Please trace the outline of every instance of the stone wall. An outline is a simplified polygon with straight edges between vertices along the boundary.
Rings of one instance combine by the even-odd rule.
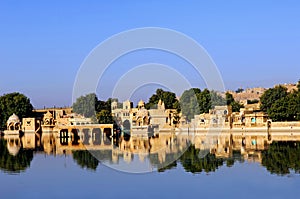
[[[271,128],[274,127],[300,127],[300,121],[293,121],[291,122],[272,122],[271,124]]]

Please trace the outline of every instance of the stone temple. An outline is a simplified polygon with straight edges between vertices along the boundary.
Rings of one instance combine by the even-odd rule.
[[[136,133],[138,134],[140,133],[149,131],[149,127],[156,131],[164,129],[168,129],[169,130],[176,127],[177,123],[176,118],[177,113],[175,109],[166,109],[163,101],[159,100],[156,107],[148,110],[145,107],[145,102],[142,100],[139,101],[136,108],[133,107],[133,103],[128,100],[120,103],[116,100],[114,100],[111,105],[112,114],[123,131],[130,131],[132,135]]]

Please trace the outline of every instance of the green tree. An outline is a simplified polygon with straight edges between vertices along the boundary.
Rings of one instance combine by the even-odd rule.
[[[80,114],[86,117],[95,117],[96,113],[96,107],[98,102],[98,98],[97,98],[96,94],[92,93],[81,97],[77,98],[75,104],[74,102],[72,106],[73,108],[73,112]]]
[[[211,95],[209,90],[208,89],[204,89],[201,93],[196,94],[200,108],[200,113],[208,113],[211,108],[212,103],[211,100]]]
[[[239,93],[240,93],[244,91],[244,89],[243,88],[239,88],[234,92]]]
[[[274,102],[278,100],[287,96],[288,95],[287,90],[287,88],[280,85],[273,88],[266,90],[260,98],[261,106],[260,105],[261,110],[270,114],[269,110]]]
[[[114,122],[113,118],[110,111],[103,109],[104,110],[99,110],[101,111],[97,112],[96,116],[99,123],[102,124],[110,124]]]
[[[266,112],[267,112],[270,118],[274,121],[291,121],[300,120],[300,92],[295,90],[289,93],[287,92],[287,88],[282,86],[277,86],[274,88],[268,89],[261,97],[261,109]]]
[[[298,120],[299,122],[300,118],[300,90],[299,90],[296,95],[296,102],[297,104],[295,112],[296,112],[296,120]]]
[[[111,103],[113,99],[110,98],[106,101],[102,101],[97,98],[96,94],[92,93],[85,96],[83,96],[79,97],[73,105],[73,111],[86,117],[90,117],[93,119],[97,120],[98,123],[105,124],[110,124],[114,123],[114,120],[112,116],[111,109]]]
[[[97,103],[96,110],[96,117],[98,121],[98,123],[103,124],[110,124],[114,123],[114,120],[112,116],[111,109],[111,103],[113,99],[109,98],[107,101],[103,101],[99,100]]]
[[[187,120],[190,121],[193,117],[194,119],[194,115],[200,114],[200,109],[198,101],[198,97],[200,96],[201,90],[197,88],[192,88],[188,90],[185,90],[180,98],[180,103],[182,114],[185,115]]]
[[[180,103],[182,114],[186,116],[187,120],[189,121],[196,115],[209,112],[209,109],[213,108],[217,105],[224,105],[226,104],[224,98],[214,91],[209,91],[208,89],[204,89],[202,92],[199,88],[191,88],[191,89],[184,91],[181,97],[180,98]]]
[[[0,128],[5,128],[6,124],[6,122],[10,116],[14,113],[19,116],[20,119],[31,116],[32,114],[33,107],[31,103],[30,104],[30,99],[28,98],[24,95],[17,92],[13,92],[15,93],[6,94],[0,97]]]
[[[113,99],[110,98],[106,101],[104,101],[98,100],[96,104],[96,112],[98,112],[102,110],[106,110],[110,112],[111,112],[111,103]]]
[[[216,106],[221,106],[226,105],[226,100],[219,94],[215,91],[210,91],[211,101],[211,108],[214,108]]]
[[[299,120],[300,106],[300,98],[298,93],[294,92],[293,93],[289,93],[288,95],[277,100],[272,104],[268,111],[269,117],[272,118],[273,121],[290,121]]]
[[[175,93],[167,91],[165,91],[161,89],[157,89],[155,94],[154,94],[149,98],[149,102],[145,104],[145,108],[149,109],[153,107],[156,107],[157,104],[160,99],[164,102],[165,106],[165,108],[170,109],[178,109],[178,101],[176,97]]]
[[[225,95],[226,95],[226,104],[231,106],[232,107],[232,111],[235,112],[239,112],[241,107],[242,109],[243,107],[243,105],[234,100],[233,95],[227,92]]]

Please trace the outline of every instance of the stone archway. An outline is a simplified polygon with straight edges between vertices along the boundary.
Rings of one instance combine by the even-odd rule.
[[[93,128],[92,133],[92,137],[93,145],[99,145],[101,144],[102,134],[101,129],[99,128]]]

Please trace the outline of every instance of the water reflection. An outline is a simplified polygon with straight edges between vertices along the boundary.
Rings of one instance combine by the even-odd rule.
[[[29,167],[32,160],[34,154],[32,149],[28,150],[24,148],[20,144],[20,140],[13,140],[9,139],[9,140],[0,139],[0,169],[4,171],[4,172],[13,173],[19,173],[26,170],[27,167]]]
[[[300,143],[298,142],[274,142],[276,143],[273,143],[269,146],[268,150],[262,151],[262,158],[261,156],[262,162],[261,160],[262,165],[266,167],[269,172],[282,175],[292,173],[290,172],[300,173]]]
[[[92,170],[96,170],[100,162],[117,169],[127,167],[140,169],[144,167],[151,170],[157,170],[160,172],[175,168],[181,163],[186,172],[196,173],[207,172],[205,173],[214,172],[223,166],[231,167],[237,162],[258,162],[272,174],[285,175],[292,173],[300,173],[300,140],[298,136],[290,137],[274,137],[272,141],[268,141],[268,136],[258,134],[245,136],[228,134],[224,135],[198,135],[166,133],[148,137],[121,137],[115,138],[103,135],[99,132],[92,132],[81,135],[73,134],[65,137],[59,136],[54,132],[40,135],[32,133],[21,135],[6,135],[0,139],[0,169],[7,173],[19,173],[24,171],[29,167],[35,153],[44,153],[48,155],[70,155],[81,168]]]

